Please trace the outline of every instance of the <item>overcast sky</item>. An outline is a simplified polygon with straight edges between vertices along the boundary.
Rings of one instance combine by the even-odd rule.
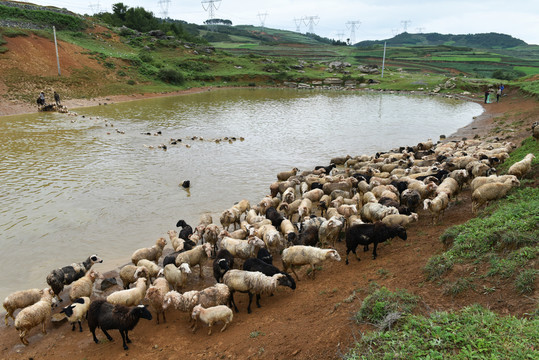
[[[98,8],[102,11],[112,12],[112,4],[121,2],[130,7],[140,6],[160,17],[168,5],[168,17],[193,23],[201,24],[209,18],[209,12],[204,10],[213,7],[215,18],[231,20],[234,25],[260,25],[264,21],[266,27],[295,31],[299,23],[301,33],[310,32],[310,25],[315,34],[328,38],[345,40],[352,37],[352,30],[355,30],[355,42],[366,40],[380,40],[390,38],[406,29],[409,33],[434,32],[445,34],[468,34],[493,32],[504,33],[523,40],[529,44],[539,44],[539,0],[490,0],[486,1],[454,0],[280,0],[266,1],[244,0],[157,0],[153,1],[131,0],[97,0],[75,1],[64,0],[50,1],[44,0],[35,2],[41,5],[52,5],[82,14],[94,14]]]

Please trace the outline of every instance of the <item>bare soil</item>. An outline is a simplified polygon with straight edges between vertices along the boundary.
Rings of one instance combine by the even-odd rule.
[[[307,276],[306,266],[299,271],[300,279],[295,290],[281,289],[272,297],[264,296],[261,301],[262,307],[258,308],[253,303],[253,312],[248,315],[246,310],[248,298],[247,294],[235,294],[240,313],[234,314],[234,320],[224,332],[219,332],[221,324],[214,326],[214,333],[208,337],[206,327],[200,325],[196,334],[189,331],[189,315],[175,310],[168,310],[166,323],[142,320],[130,335],[133,342],[127,351],[122,350],[120,334],[115,330],[110,332],[115,341],[109,343],[99,329],[96,334],[102,342],[95,344],[85,322],[82,333],[75,331],[65,322],[47,324],[47,335],[42,335],[38,326],[31,330],[28,338],[29,346],[22,345],[11,320],[10,326],[0,325],[0,359],[11,359],[150,359],[335,359],[348,350],[364,331],[373,330],[370,326],[356,323],[353,318],[366,294],[370,283],[375,282],[392,290],[403,289],[420,296],[422,301],[419,311],[425,313],[435,310],[455,310],[476,302],[499,313],[520,316],[533,311],[536,305],[537,290],[530,296],[517,295],[511,279],[499,280],[494,293],[483,293],[480,288],[468,290],[454,297],[445,295],[443,285],[425,280],[423,268],[430,257],[443,251],[445,246],[438,239],[448,227],[466,222],[472,217],[469,191],[464,191],[460,201],[451,204],[440,224],[431,225],[429,214],[420,210],[420,220],[409,228],[407,242],[397,239],[379,246],[377,260],[372,260],[371,253],[364,253],[358,249],[361,262],[351,256],[349,265],[344,264],[345,248],[344,242],[338,243],[337,249],[343,258],[341,262],[325,262],[314,280]],[[513,91],[499,103],[485,105],[485,113],[448,139],[498,136],[518,144],[530,134],[530,125],[539,119],[539,107],[537,101],[524,98]],[[214,283],[210,261],[204,268],[203,279],[199,279],[196,268],[186,290],[203,288]],[[475,270],[470,266],[459,266],[451,271],[449,278],[464,276]],[[3,114],[25,112],[18,104],[0,103]],[[129,96],[110,98],[114,101],[133,99]],[[72,100],[81,107],[86,101]],[[498,120],[502,117],[506,119],[503,127]],[[280,259],[273,262],[280,267]],[[118,269],[111,269],[110,277]]]

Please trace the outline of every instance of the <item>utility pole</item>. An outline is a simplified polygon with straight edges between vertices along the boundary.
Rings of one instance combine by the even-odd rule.
[[[346,23],[347,29],[351,29],[350,38],[350,44],[352,44],[352,46],[355,42],[355,34],[356,26],[358,30],[360,25],[361,25],[361,21],[349,21]]]
[[[403,29],[404,31],[402,32],[407,32],[407,28],[408,26],[411,22],[411,20],[404,20],[402,21],[401,22],[402,26],[403,24]]]
[[[384,71],[385,65],[386,48],[386,42],[384,42],[383,60],[382,67],[381,78],[383,78]]]
[[[58,75],[61,76],[61,72],[60,68],[59,57],[57,43],[56,35],[55,26],[53,26],[53,31],[56,54],[57,62],[58,71]]]
[[[160,7],[161,11],[162,19],[165,20],[168,18],[168,10],[171,0],[159,0],[158,3]]]
[[[319,17],[317,16],[307,16],[303,18],[303,20],[304,24],[309,27],[309,33],[314,33],[314,26],[318,24],[319,22]]]
[[[264,28],[265,26],[265,22],[266,18],[268,15],[268,13],[262,13],[264,14],[258,13],[257,15],[260,21],[261,27]]]
[[[300,19],[295,18],[292,20],[294,20],[296,27],[296,32],[300,33],[300,26],[303,21],[303,18],[298,18]]]
[[[209,12],[208,13],[208,17],[209,16],[208,20],[214,19],[215,15],[214,11],[218,9],[220,5],[221,0],[202,0],[201,2],[204,10]],[[213,30],[214,28],[213,23],[208,26]]]

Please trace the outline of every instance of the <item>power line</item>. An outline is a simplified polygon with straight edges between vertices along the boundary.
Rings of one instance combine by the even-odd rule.
[[[358,30],[360,25],[361,25],[361,21],[357,20],[358,21],[349,21],[346,23],[347,29],[349,29],[351,30],[350,37],[350,43],[353,44],[355,43],[355,34],[356,26]]]
[[[261,27],[264,28],[265,26],[265,22],[266,18],[268,15],[268,13],[262,13],[264,14],[258,13],[257,15],[260,21]]]
[[[208,19],[214,19],[215,15],[214,11],[219,9],[220,4],[221,0],[202,0],[201,2],[204,10],[209,12],[208,13]]]
[[[318,16],[307,16],[303,18],[303,20],[304,24],[309,27],[309,33],[314,33],[314,26],[318,24],[320,19]]]
[[[292,19],[294,20],[296,27],[296,32],[300,33],[301,32],[300,29],[301,23],[303,22],[303,18],[296,18]]]

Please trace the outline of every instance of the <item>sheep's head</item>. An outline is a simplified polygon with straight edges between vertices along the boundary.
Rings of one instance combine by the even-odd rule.
[[[203,247],[204,252],[205,252],[207,257],[209,258],[211,257],[211,253],[212,247],[210,243],[206,243],[202,245]]]
[[[283,273],[281,274],[277,274],[273,275],[277,278],[278,284],[278,285],[282,286],[286,286],[292,289],[293,290],[295,290],[296,286],[296,284],[293,278],[289,274]]]
[[[175,230],[169,230],[167,233],[171,241],[174,237],[175,239],[178,235],[178,234]]]
[[[199,304],[193,308],[192,313],[191,315],[193,319],[197,319],[201,311],[202,306]]]
[[[191,270],[188,264],[186,263],[182,263],[179,267],[180,271],[181,271],[185,273],[191,273]]]
[[[165,247],[167,243],[165,238],[161,237],[160,238],[156,240],[156,244],[158,247],[163,248]]]
[[[100,263],[101,263],[104,261],[95,254],[89,257],[90,259],[91,264]]]
[[[258,237],[254,235],[250,236],[249,235],[248,243],[256,247],[264,247],[265,245],[264,241]]]
[[[329,258],[334,260],[337,261],[341,261],[341,258],[338,252],[334,249],[330,249],[327,254]]]

